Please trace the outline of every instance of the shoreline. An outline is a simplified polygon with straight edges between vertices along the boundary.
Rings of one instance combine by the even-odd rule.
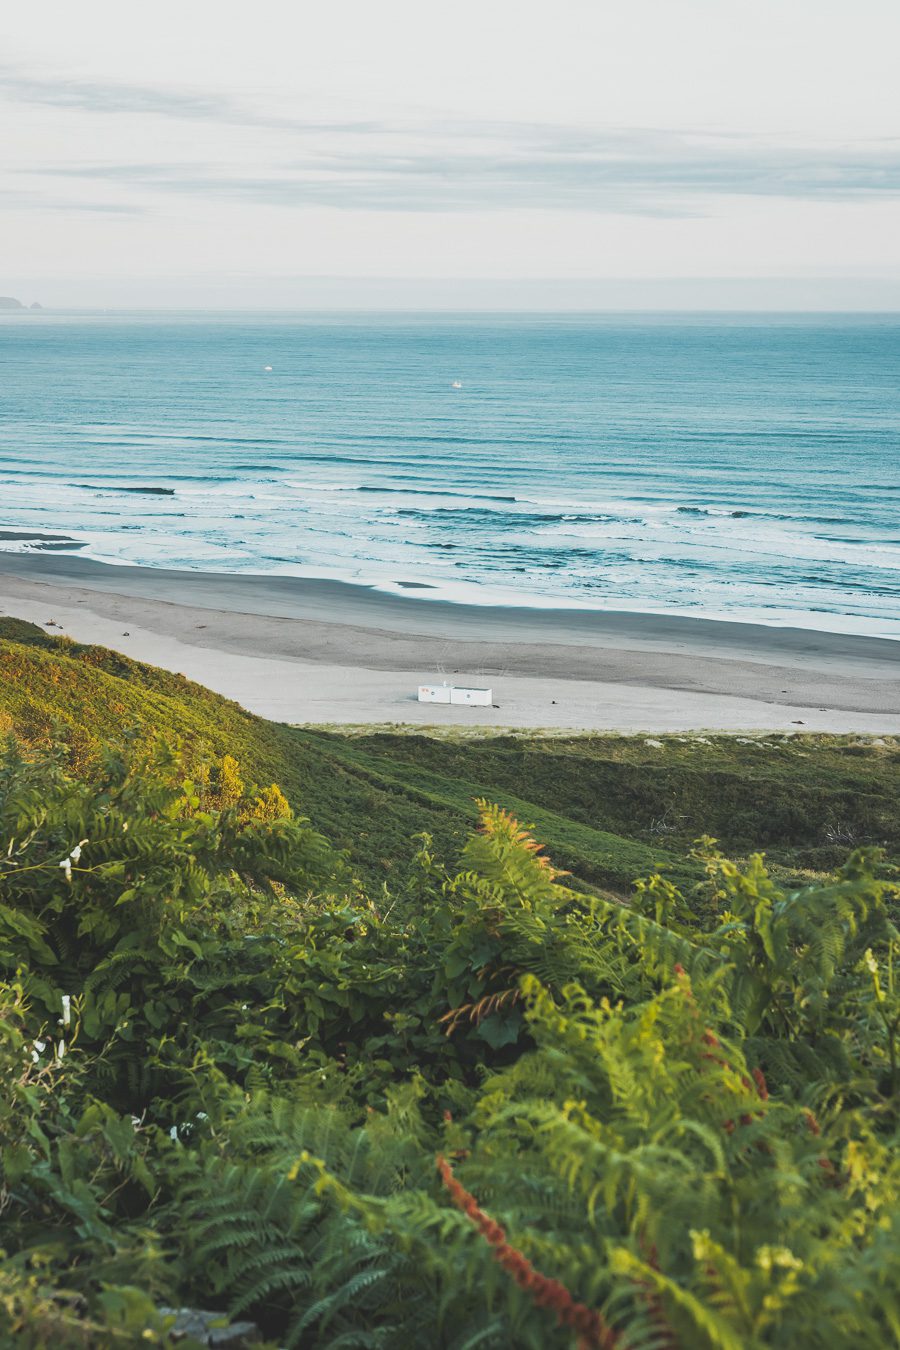
[[[900,644],[893,639],[663,614],[474,605],[395,594],[352,583],[277,575],[203,573],[100,563],[66,554],[0,554],[0,614],[30,619],[54,633],[115,648],[139,660],[176,670],[272,719],[301,723],[540,727],[606,731],[759,730],[900,733]],[[416,703],[417,685],[443,679],[493,685],[496,708],[462,708]]]

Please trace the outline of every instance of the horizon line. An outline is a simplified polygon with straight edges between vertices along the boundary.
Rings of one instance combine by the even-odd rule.
[[[38,318],[42,315],[168,314],[173,315],[206,314],[251,314],[296,316],[330,314],[417,315],[497,315],[526,317],[532,315],[588,316],[638,314],[754,315],[777,314],[803,316],[852,315],[900,316],[900,304],[880,307],[860,305],[805,307],[771,304],[752,307],[729,305],[714,306],[695,305],[526,306],[510,307],[501,305],[481,306],[339,304],[291,305],[280,306],[244,304],[155,305],[147,304],[93,305],[57,305],[41,302],[36,310],[25,304],[19,309],[0,310],[0,318]]]

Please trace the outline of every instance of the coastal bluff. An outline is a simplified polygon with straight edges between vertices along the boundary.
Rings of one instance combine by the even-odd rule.
[[[14,311],[39,310],[44,307],[37,302],[33,302],[30,306],[26,306],[23,302],[14,297],[6,296],[0,296],[0,311]]]

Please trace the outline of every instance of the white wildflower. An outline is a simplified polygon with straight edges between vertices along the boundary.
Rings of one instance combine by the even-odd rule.
[[[57,1059],[60,1060],[62,1059],[65,1053],[66,1049],[66,1045],[65,1041],[61,1039],[58,1044],[57,1049]]]
[[[65,871],[66,881],[71,884],[72,864],[77,864],[80,860],[83,846],[89,842],[87,839],[82,839],[73,848],[68,856],[59,862],[59,867]]]
[[[62,1023],[65,1027],[69,1027],[71,1023],[71,996],[67,994],[61,995],[62,1009]]]

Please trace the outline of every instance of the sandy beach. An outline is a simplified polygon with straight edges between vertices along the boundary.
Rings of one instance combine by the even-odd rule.
[[[105,565],[69,555],[0,553],[0,614],[31,620],[54,633],[115,648],[133,657],[185,674],[266,717],[294,723],[372,724],[399,723],[445,726],[534,727],[656,732],[694,730],[900,733],[900,643],[885,639],[662,615],[457,605],[338,582],[279,576],[233,575]],[[435,680],[492,687],[494,708],[462,708],[416,702],[417,685]]]

